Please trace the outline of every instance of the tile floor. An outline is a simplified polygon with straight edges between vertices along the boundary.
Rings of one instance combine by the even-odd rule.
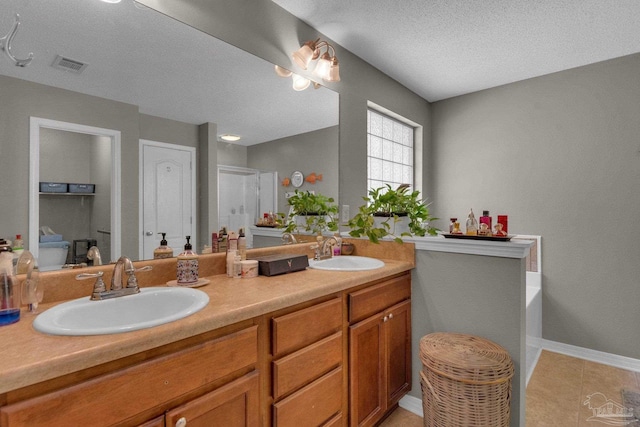
[[[584,404],[588,396],[599,392],[614,403],[622,404],[621,392],[623,388],[640,392],[640,373],[612,367],[543,350],[527,388],[526,417],[527,427],[560,426],[565,427],[607,426],[603,419],[587,420],[594,415],[588,404]]]
[[[601,393],[607,398],[622,405],[621,390],[623,388],[640,392],[640,373],[612,367],[581,359],[543,350],[527,388],[526,413],[526,427],[607,427],[606,423],[599,419],[588,421],[594,411],[584,404],[588,396],[594,393]],[[402,408],[397,408],[379,427],[422,427],[422,418]]]

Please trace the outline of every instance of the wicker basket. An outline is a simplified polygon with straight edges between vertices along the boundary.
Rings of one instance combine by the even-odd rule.
[[[486,339],[470,335],[454,333],[433,333],[422,338],[420,342],[420,357],[422,361],[421,384],[423,397],[424,427],[448,427],[459,426],[472,427],[509,426],[510,410],[511,381],[514,371],[512,360],[504,348]]]

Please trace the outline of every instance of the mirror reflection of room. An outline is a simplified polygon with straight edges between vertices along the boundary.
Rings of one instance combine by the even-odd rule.
[[[141,139],[187,147],[195,150],[196,189],[197,209],[193,217],[195,247],[199,252],[219,227],[217,165],[224,165],[271,171],[283,179],[296,170],[324,173],[325,179],[316,189],[338,197],[338,94],[324,87],[297,92],[292,89],[290,80],[276,76],[273,64],[148,8],[129,2],[94,13],[102,5],[80,0],[70,0],[61,4],[7,0],[0,14],[0,21],[12,22],[14,10],[21,14],[20,47],[34,52],[34,57],[28,67],[0,67],[1,115],[5,124],[0,142],[0,179],[17,183],[15,187],[0,189],[0,197],[22,213],[0,223],[0,237],[13,239],[20,233],[27,249],[40,250],[40,226],[47,226],[70,244],[64,263],[73,263],[73,240],[96,240],[104,264],[114,259],[113,248],[133,259],[148,259],[146,245],[153,251],[160,243],[162,228],[146,229],[141,225],[143,189],[139,188]],[[121,232],[111,235],[119,244],[110,243],[108,233],[114,230],[108,219],[98,220],[96,215],[109,214],[109,205],[102,205],[100,193],[108,188],[95,182],[96,196],[41,196],[35,187],[37,202],[46,204],[33,213],[44,216],[31,225],[28,218],[30,193],[29,180],[30,166],[38,161],[29,152],[29,120],[34,117],[121,132],[121,159],[117,164],[121,172],[121,200],[112,204],[111,209],[120,204]],[[56,210],[62,204],[92,210],[91,219],[79,219]],[[78,73],[56,67],[58,56],[87,65]],[[62,177],[54,175],[40,177],[38,181],[67,182],[92,181],[88,178]],[[286,211],[285,188],[277,182],[277,211]],[[190,61],[173,61],[170,69],[166,68],[167,49],[173,45],[172,54]],[[70,164],[51,173],[76,170],[75,154],[65,158]],[[221,142],[219,136],[228,133],[241,135],[241,140],[233,143]],[[144,243],[149,230],[155,240],[148,245]],[[175,248],[181,247],[185,236],[175,236],[182,243],[170,244]],[[44,166],[47,155],[42,152],[39,159]],[[322,168],[317,163],[319,158],[323,159]],[[48,211],[58,219],[48,218]]]
[[[39,212],[40,222],[39,253],[40,269],[44,271],[61,268],[63,264],[83,264],[93,265],[93,260],[87,259],[87,253],[92,246],[97,247],[101,254],[106,254],[107,262],[110,251],[110,192],[111,138],[46,128],[42,128],[40,134],[40,183]]]

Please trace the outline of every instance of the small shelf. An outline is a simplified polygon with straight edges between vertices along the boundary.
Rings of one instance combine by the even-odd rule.
[[[39,192],[39,195],[56,196],[95,196],[95,193],[85,193],[67,192],[63,193],[45,192]]]

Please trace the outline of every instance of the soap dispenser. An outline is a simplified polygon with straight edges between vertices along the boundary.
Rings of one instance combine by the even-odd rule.
[[[184,246],[184,251],[177,256],[177,285],[192,285],[198,282],[199,277],[198,266],[198,256],[196,252],[194,252],[190,243],[190,236],[186,236],[187,243]]]
[[[162,234],[162,239],[159,247],[154,250],[154,259],[173,258],[173,249],[168,246],[166,239],[166,233],[161,232],[157,234]]]

